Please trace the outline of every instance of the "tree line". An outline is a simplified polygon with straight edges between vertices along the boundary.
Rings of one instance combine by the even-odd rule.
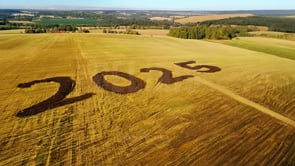
[[[295,18],[291,18],[280,16],[281,17],[275,16],[277,17],[271,16],[252,16],[250,17],[243,17],[245,18],[238,17],[225,19],[217,20],[207,21],[200,23],[203,25],[208,25],[206,26],[213,25],[243,25],[247,26],[248,25],[263,26],[267,26],[268,27],[270,31],[275,31],[291,33],[295,33]]]
[[[9,20],[5,19],[0,19],[0,30],[6,30],[15,29],[19,29],[24,28],[24,25],[21,23],[11,23],[7,21]]]
[[[187,26],[175,28],[170,29],[169,34],[169,36],[186,39],[212,39],[225,40],[229,40],[238,36],[246,36],[248,31],[248,27],[241,27],[221,26],[210,26],[200,25],[197,25],[193,26]]]
[[[56,24],[46,24],[48,25],[42,24],[31,24],[30,27],[25,30],[25,33],[49,33],[66,32],[75,32],[79,29],[74,25],[70,25]]]

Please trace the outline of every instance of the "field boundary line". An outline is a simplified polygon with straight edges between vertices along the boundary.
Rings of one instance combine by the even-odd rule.
[[[283,122],[292,126],[295,127],[295,121],[289,118],[284,116],[281,114],[271,110],[265,107],[250,100],[232,92],[226,88],[224,87],[211,82],[196,76],[195,75],[194,79],[203,84],[218,91],[231,98],[241,103],[256,109],[257,110],[282,122]]]

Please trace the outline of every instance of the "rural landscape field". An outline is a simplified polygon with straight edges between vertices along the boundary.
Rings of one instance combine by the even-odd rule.
[[[151,165],[212,165],[262,165],[294,165],[295,157],[295,125],[294,121],[295,97],[295,75],[294,60],[263,53],[206,41],[185,40],[162,36],[137,36],[94,34],[42,34],[38,35],[4,34],[0,36],[1,74],[1,86],[0,95],[1,99],[0,134],[1,145],[0,165]],[[44,111],[32,116],[17,116],[18,113],[54,95],[58,91],[59,83],[50,81],[34,85],[28,88],[18,88],[18,84],[55,77],[68,77],[75,82],[75,88],[66,98],[73,98],[89,94],[88,98]],[[93,78],[96,74],[111,71],[123,72],[145,81],[145,87],[134,93],[120,94],[105,89],[97,85]],[[162,75],[161,71],[140,72],[145,68],[161,68],[171,71],[174,78],[184,78],[173,83],[162,83],[157,81]],[[213,72],[198,72],[194,69],[186,69],[174,63],[193,61],[189,66],[206,65],[218,67],[221,71]],[[115,75],[106,75],[105,80],[120,87],[130,86],[130,81]],[[294,41],[282,41],[281,47],[295,48]],[[209,71],[205,68],[198,71]],[[278,113],[279,117],[270,113]]]
[[[202,1],[187,0],[179,1],[150,0],[145,2],[128,0],[92,1],[71,0],[73,1],[0,0],[0,9],[0,166],[170,166],[295,166],[295,1],[288,0],[282,1],[269,0],[251,1],[218,0]]]
[[[245,13],[247,14],[211,14],[207,15],[193,16],[188,17],[184,18],[176,19],[176,22],[183,24],[188,23],[193,23],[205,21],[212,20],[216,20],[228,18],[237,17],[245,17],[254,16],[253,14],[249,14]]]

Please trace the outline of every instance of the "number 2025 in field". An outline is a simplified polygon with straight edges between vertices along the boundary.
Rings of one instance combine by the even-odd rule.
[[[55,77],[37,80],[25,83],[22,83],[17,86],[20,88],[29,88],[33,85],[41,83],[51,82],[55,82],[60,84],[58,91],[52,96],[47,99],[27,108],[24,109],[16,114],[17,117],[25,117],[35,115],[50,109],[66,105],[87,99],[96,94],[94,93],[88,93],[75,97],[70,98],[66,98],[73,90],[75,88],[76,82],[69,77]],[[120,94],[134,93],[140,90],[145,88],[146,84],[145,81],[132,75],[123,72],[117,71],[103,71],[93,76],[93,80],[97,85],[105,90]],[[185,75],[177,77],[173,77],[172,72],[168,69],[156,67],[150,68],[142,68],[139,72],[149,72],[152,70],[159,71],[163,73],[161,77],[158,79],[158,83],[167,84],[171,84],[182,81],[189,78],[194,77],[193,75]],[[201,65],[191,66],[189,65],[195,63],[195,61],[189,61],[185,62],[175,63],[175,64],[183,68],[194,70],[198,72],[208,73],[212,73],[221,71],[221,68],[215,66],[207,65]],[[128,80],[132,83],[127,86],[118,86],[113,84],[105,79],[105,75],[112,75],[121,77]]]

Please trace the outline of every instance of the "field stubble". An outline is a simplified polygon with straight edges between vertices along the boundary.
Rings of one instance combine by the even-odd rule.
[[[251,100],[291,119],[295,119],[294,111],[295,104],[293,99],[295,91],[294,61],[266,54],[204,41],[190,41],[163,37],[86,34],[44,34],[40,35],[11,35],[0,36],[1,75],[0,106],[2,113],[0,117],[0,165],[111,165],[162,164],[181,165],[190,164],[197,165],[275,165],[294,164],[295,158],[295,128],[260,112],[250,106],[243,104],[215,89],[193,78],[169,85],[156,83],[161,74],[157,71],[142,73],[139,69],[153,67],[161,67],[172,71],[174,76],[195,75],[210,82],[221,85],[236,94]],[[73,97],[92,92],[96,94],[89,99],[49,110],[33,116],[19,118],[15,116],[17,112],[51,96],[57,91],[58,85],[52,82],[37,84],[28,89],[17,88],[18,83],[66,75],[76,82],[76,86],[67,98]],[[146,82],[146,88],[135,93],[123,95],[107,91],[97,86],[92,77],[101,71],[120,71],[136,76]],[[201,73],[179,67],[173,63],[196,60],[198,64],[219,66],[223,71],[215,73]],[[130,84],[118,77],[110,76],[105,78],[118,86]]]
[[[192,16],[185,18],[176,19],[175,22],[183,24],[192,23],[202,22],[212,20],[217,20],[229,18],[236,17],[244,17],[255,16],[252,14],[210,14],[208,15]]]

